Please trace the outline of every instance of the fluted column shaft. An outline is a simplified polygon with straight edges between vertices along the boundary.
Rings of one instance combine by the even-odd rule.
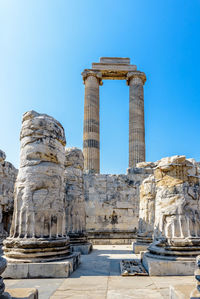
[[[145,161],[145,137],[144,114],[144,98],[143,85],[146,79],[144,73],[134,74],[130,73],[127,77],[128,77],[129,93],[129,167],[136,167],[137,163]]]
[[[100,149],[99,118],[99,86],[101,83],[101,74],[93,72],[86,72],[86,71],[82,73],[85,85],[84,115],[84,123],[83,144],[84,166],[84,171],[88,172],[99,173],[100,169]]]

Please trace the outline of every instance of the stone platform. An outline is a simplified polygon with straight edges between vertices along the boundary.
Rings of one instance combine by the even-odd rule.
[[[169,287],[171,286],[192,284],[195,286],[196,282],[194,276],[170,276],[160,277],[146,276],[122,277],[121,274],[119,264],[122,259],[135,259],[139,256],[133,254],[131,245],[94,245],[93,250],[90,255],[81,255],[81,263],[77,270],[73,272],[71,276],[66,279],[62,278],[48,279],[24,279],[18,280],[8,279],[4,279],[5,286],[10,289],[15,288],[37,288],[39,292],[39,299],[83,298],[86,299],[129,299],[169,299]]]
[[[138,254],[142,251],[146,251],[150,244],[145,243],[143,244],[135,242],[132,243],[133,252],[136,254]]]
[[[143,256],[142,263],[145,268],[151,277],[152,276],[175,276],[180,275],[185,276],[194,275],[195,265],[196,265],[195,260],[196,259],[190,260],[176,259],[168,256],[165,258],[164,256],[160,257],[149,253],[145,253]]]
[[[84,255],[87,254],[89,254],[91,252],[92,248],[92,243],[88,243],[90,242],[83,244],[74,244],[70,246],[70,247],[73,253],[74,252],[79,252]]]
[[[52,262],[40,263],[8,263],[6,269],[2,275],[3,278],[21,279],[34,278],[66,278],[70,276],[73,271],[77,268],[80,263],[80,253],[76,252],[72,254],[66,259]]]

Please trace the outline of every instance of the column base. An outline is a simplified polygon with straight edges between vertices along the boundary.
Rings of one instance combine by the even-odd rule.
[[[3,278],[20,279],[35,278],[65,278],[69,277],[74,270],[79,266],[80,262],[80,253],[76,252],[67,257],[66,259],[58,261],[51,262],[31,263],[16,263],[8,262],[7,267],[3,274],[2,275]]]
[[[196,261],[195,257],[186,259],[182,258],[178,258],[170,256],[162,256],[156,255],[149,253],[145,253],[142,260],[142,263],[144,267],[151,277],[152,276],[178,276],[180,275],[185,276],[194,275],[195,265],[196,267]]]

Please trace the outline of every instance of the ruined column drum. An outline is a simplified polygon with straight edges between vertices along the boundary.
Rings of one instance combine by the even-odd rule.
[[[64,179],[65,143],[66,145],[64,130],[61,124],[53,118],[45,114],[40,114],[34,111],[29,111],[23,115],[22,127],[20,137],[21,142],[20,159],[20,166],[15,186],[14,205],[14,212],[10,235],[4,242],[4,252],[8,261],[16,263],[19,262],[42,262],[63,259],[70,253],[69,239],[65,233],[64,189]]]
[[[99,125],[99,85],[102,85],[102,79],[101,81],[102,76],[100,72],[89,70],[85,70],[82,74],[85,86],[85,90],[84,113],[84,125],[83,144],[84,166],[85,173],[86,172],[99,173],[100,169],[100,159],[99,155],[100,155],[99,151],[100,146]]]
[[[143,86],[146,80],[146,77],[144,73],[138,71],[136,72],[129,72],[127,75],[127,83],[129,86],[129,168],[136,167],[137,163],[145,161],[145,137],[144,114],[144,97]]]
[[[154,172],[156,187],[155,212],[154,235],[154,241],[148,248],[149,252],[143,260],[148,260],[149,257],[150,259],[149,265],[153,259],[172,261],[171,266],[167,271],[168,275],[191,275],[194,270],[195,260],[196,256],[200,254],[200,212],[199,208],[200,204],[200,184],[197,164],[194,160],[185,158],[185,156],[173,156],[173,157],[161,159]],[[165,275],[165,272],[161,273],[161,269],[159,269],[159,275]],[[174,264],[174,261],[182,262]],[[155,270],[154,273],[150,275],[156,275]],[[168,273],[170,269],[172,272]]]
[[[71,244],[79,244],[87,242],[86,231],[86,222],[85,205],[83,185],[83,166],[84,160],[82,151],[79,149],[74,147],[72,148],[66,148],[65,153],[65,182],[66,190],[65,194],[66,198],[66,232],[70,239]]]
[[[155,198],[156,194],[155,185],[155,179],[153,175],[151,175],[145,179],[142,183],[140,187],[140,196],[139,217],[139,223],[138,227],[137,240],[133,245],[133,249],[135,253],[140,253],[140,251],[145,251],[150,244],[153,240],[154,225],[155,217]]]

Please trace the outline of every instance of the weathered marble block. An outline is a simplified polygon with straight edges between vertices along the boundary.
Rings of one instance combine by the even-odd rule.
[[[64,130],[61,124],[53,118],[45,114],[40,114],[34,111],[29,111],[23,115],[22,126],[20,137],[21,142],[20,159],[20,166],[15,187],[14,210],[12,225],[9,238],[4,241],[4,252],[8,261],[17,263],[26,262],[37,262],[57,260],[65,258],[70,253],[69,242],[69,238],[66,237],[65,228],[64,193],[64,179],[65,143],[66,145]]]

